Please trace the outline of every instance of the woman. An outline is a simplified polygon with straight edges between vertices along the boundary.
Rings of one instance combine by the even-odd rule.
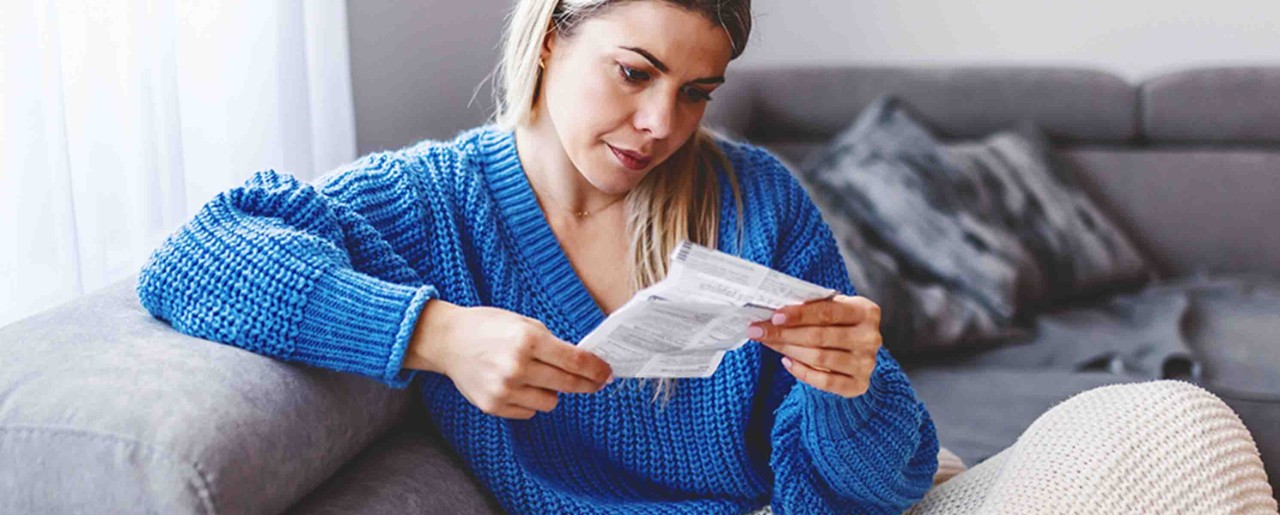
[[[636,511],[741,513],[769,505],[777,512],[900,513],[925,495],[937,466],[938,443],[932,421],[894,359],[881,347],[878,305],[855,294],[829,230],[804,192],[772,154],[721,138],[699,127],[707,102],[747,42],[750,26],[749,0],[614,1],[602,0],[520,0],[509,22],[500,68],[501,94],[496,123],[466,131],[447,142],[427,141],[398,151],[374,154],[319,179],[314,187],[273,171],[258,172],[246,184],[221,194],[158,249],[142,273],[138,288],[144,307],[179,330],[285,360],[368,376],[400,389],[418,377],[432,419],[478,477],[509,511],[570,513]],[[659,382],[665,403],[625,380],[613,382],[608,364],[573,345],[640,289],[664,277],[670,250],[683,238],[719,249],[844,293],[831,300],[786,307],[748,330],[755,342],[727,354],[712,378]]]

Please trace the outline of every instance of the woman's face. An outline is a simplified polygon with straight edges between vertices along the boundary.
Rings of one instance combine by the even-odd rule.
[[[733,49],[725,31],[707,18],[662,1],[628,2],[578,24],[570,38],[549,37],[543,52],[545,64],[541,96],[541,113],[548,116],[569,160],[592,185],[606,193],[624,193],[634,187],[653,168],[667,159],[695,133],[705,110],[709,94],[721,82]]]

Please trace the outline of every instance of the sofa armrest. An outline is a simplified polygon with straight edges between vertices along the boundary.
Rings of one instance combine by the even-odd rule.
[[[371,379],[284,362],[211,341],[186,336],[148,314],[137,301],[134,276],[97,292],[0,330],[0,512],[19,513],[80,511],[190,513],[274,513],[284,510],[320,484],[365,447],[399,423],[416,401],[415,388],[395,391]]]

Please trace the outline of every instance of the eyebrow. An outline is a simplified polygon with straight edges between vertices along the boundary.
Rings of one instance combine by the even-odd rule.
[[[634,52],[642,56],[646,59],[656,68],[666,74],[669,70],[667,66],[650,53],[642,48],[619,46],[620,48]],[[723,83],[725,80],[723,76],[716,76],[711,77],[695,79],[689,82],[701,84],[714,84]]]

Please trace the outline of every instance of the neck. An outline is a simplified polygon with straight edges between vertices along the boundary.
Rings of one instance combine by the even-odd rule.
[[[599,190],[584,177],[568,157],[553,126],[549,122],[546,111],[538,112],[535,123],[518,126],[515,131],[515,141],[519,158],[533,188],[541,199],[544,212],[555,213],[554,217],[582,218],[584,212],[593,219],[600,211],[611,210],[621,204],[625,193],[612,194]]]

